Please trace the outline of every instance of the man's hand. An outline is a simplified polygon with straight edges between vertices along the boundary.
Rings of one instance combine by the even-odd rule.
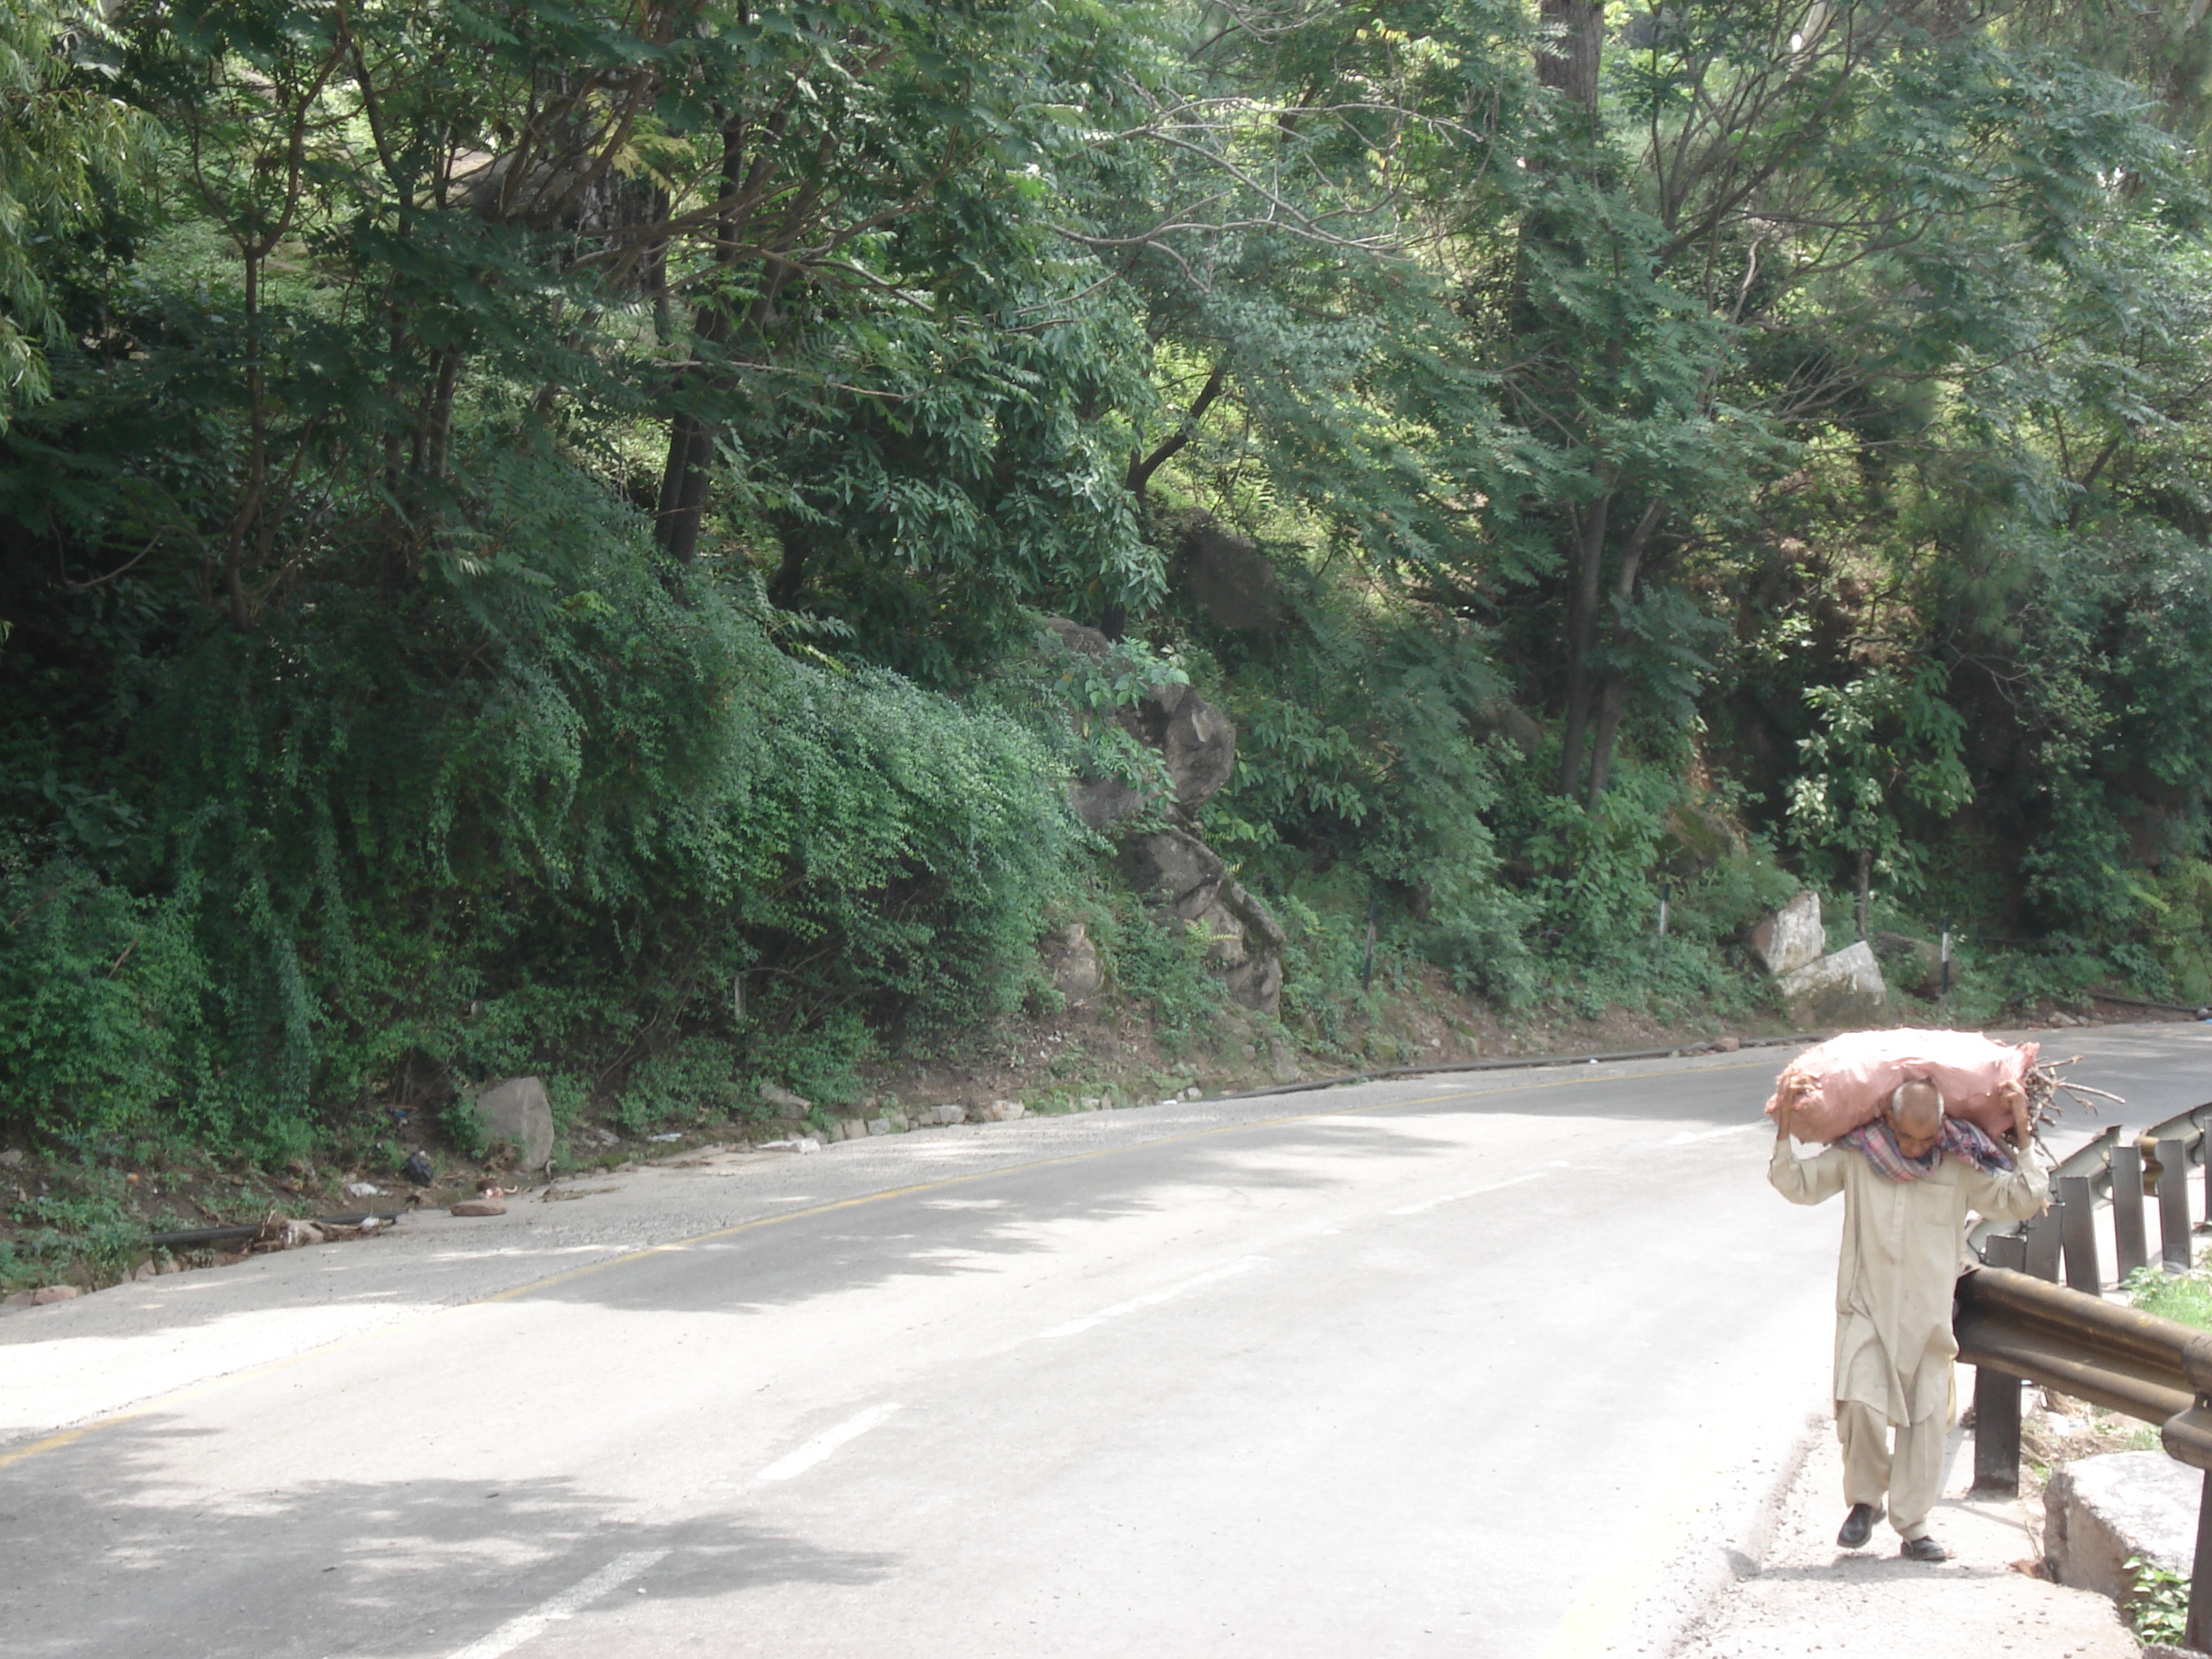
[[[2015,1149],[2024,1150],[2027,1146],[2032,1133],[2028,1106],[2025,1089],[2019,1083],[2008,1082],[2000,1086],[1999,1097],[2009,1109],[2013,1121],[2011,1139]]]
[[[1781,1144],[1791,1133],[1793,1099],[1791,1092],[1785,1088],[1779,1095],[1774,1115],[1777,1131],[1777,1145]]]

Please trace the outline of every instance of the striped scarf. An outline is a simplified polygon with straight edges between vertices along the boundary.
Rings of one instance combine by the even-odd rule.
[[[1922,1158],[1909,1158],[1902,1152],[1887,1120],[1881,1117],[1840,1137],[1840,1142],[1862,1152],[1879,1172],[1894,1181],[1915,1181],[1933,1174],[1947,1153],[1959,1158],[1989,1174],[2008,1173],[2014,1167],[2011,1156],[1976,1124],[1946,1115],[1936,1145]]]

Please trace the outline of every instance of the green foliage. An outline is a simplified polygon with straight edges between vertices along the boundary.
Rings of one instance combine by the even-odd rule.
[[[1104,905],[1089,911],[1094,937],[1120,988],[1145,1005],[1158,1033],[1170,1051],[1189,1043],[1206,1030],[1224,1003],[1224,985],[1207,965],[1212,939],[1203,924],[1154,921],[1133,895],[1111,894]]]
[[[2179,1647],[2185,1641],[2190,1598],[2190,1579],[2136,1556],[2122,1564],[2130,1575],[2130,1593],[2127,1607],[2130,1627],[2142,1640]]]
[[[44,402],[50,392],[46,352],[65,335],[66,321],[53,289],[68,277],[52,258],[58,245],[82,258],[91,251],[79,237],[95,230],[104,198],[137,179],[146,159],[147,126],[108,84],[118,40],[102,8],[70,0],[13,0],[0,9],[0,433],[16,410]]]
[[[2212,1277],[2198,1267],[2182,1274],[2172,1274],[2156,1266],[2138,1269],[2129,1276],[2125,1287],[2133,1305],[2142,1311],[2203,1329],[2212,1329]]]
[[[1121,985],[1183,1042],[1219,1015],[1203,943],[1091,891],[1099,847],[1064,806],[1067,775],[1119,775],[1176,810],[1128,716],[1146,691],[1187,680],[1237,722],[1238,766],[1195,826],[1285,921],[1291,1018],[1336,1043],[1430,967],[1499,1004],[1732,1009],[1753,994],[1734,937],[1797,882],[1856,885],[1897,926],[1941,915],[1968,939],[1962,1015],[2118,977],[2186,999],[2212,996],[2212,305],[2201,178],[2209,21],[2107,32],[2033,6],[1922,27],[1870,0],[1803,12],[1705,0],[1611,21],[1585,86],[1540,52],[1528,7],[1476,0],[1366,12],[956,0],[435,8],[225,0],[120,9],[27,0],[0,18],[0,1115],[53,1144],[143,1132],[286,1157],[361,1103],[499,1072],[557,1075],[562,1121],[609,1109],[635,1129],[752,1110],[761,1079],[842,1101],[868,1059],[936,1048],[1042,991],[1032,945],[1048,918],[1091,913]],[[1202,598],[1190,527],[1243,537],[1269,619],[1224,622]],[[1102,657],[1037,638],[1048,611],[1115,635]]]
[[[80,1139],[151,1127],[199,1128],[185,1109],[210,1083],[202,1002],[211,988],[185,904],[133,896],[66,855],[33,861],[21,845],[0,858],[0,1090],[10,1104],[7,1117],[46,1138]]]
[[[1909,676],[1894,665],[1876,668],[1841,687],[1812,685],[1804,695],[1817,720],[1814,733],[1800,742],[1802,769],[1789,785],[1789,817],[1793,840],[1810,850],[1832,849],[1863,855],[1893,887],[1909,894],[1922,884],[1915,848],[1897,814],[1902,807],[1917,807],[1939,817],[1951,816],[1972,799],[1972,784],[1962,758],[1966,717],[1942,696],[1948,673],[1939,665],[1927,662]]]
[[[87,1267],[99,1280],[112,1281],[124,1277],[145,1246],[148,1229],[130,1212],[123,1175],[88,1158],[57,1163],[48,1173],[47,1191],[11,1200],[7,1212],[17,1231],[13,1242],[0,1239],[0,1288],[9,1290],[54,1282],[69,1267]]]

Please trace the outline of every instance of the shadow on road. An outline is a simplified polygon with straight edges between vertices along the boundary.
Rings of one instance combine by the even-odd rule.
[[[654,1596],[711,1596],[794,1583],[862,1586],[893,1575],[900,1559],[890,1553],[823,1550],[732,1510],[658,1526],[624,1520],[617,1504],[562,1478],[506,1482],[310,1480],[284,1489],[210,1499],[204,1489],[167,1496],[166,1455],[185,1433],[155,1417],[112,1430],[0,1476],[0,1537],[6,1539],[6,1568],[0,1575],[0,1624],[11,1659],[203,1655],[264,1659],[348,1652],[452,1651],[572,1587],[626,1553],[664,1549],[672,1553],[640,1579]],[[86,1560],[86,1542],[97,1540],[97,1564]]]

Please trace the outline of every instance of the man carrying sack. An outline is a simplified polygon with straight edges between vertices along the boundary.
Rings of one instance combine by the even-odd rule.
[[[1932,1083],[1913,1079],[1895,1088],[1880,1116],[1850,1131],[1810,1160],[1798,1158],[1791,1147],[1794,1108],[1785,1091],[1771,1108],[1778,1127],[1769,1182],[1790,1201],[1811,1206],[1843,1192],[1846,1209],[1838,1273],[1834,1398],[1849,1511],[1837,1540],[1846,1549],[1864,1547],[1887,1502],[1904,1558],[1925,1563],[1948,1560],[1948,1552],[1928,1533],[1927,1516],[1939,1494],[1944,1441],[1955,1414],[1952,1304],[1969,1211],[2000,1222],[2025,1220],[2046,1207],[2047,1178],[2025,1151],[2030,1136],[2026,1095],[2016,1082],[2002,1085],[2013,1121],[2010,1152],[1976,1123],[1945,1114],[1943,1097]]]

